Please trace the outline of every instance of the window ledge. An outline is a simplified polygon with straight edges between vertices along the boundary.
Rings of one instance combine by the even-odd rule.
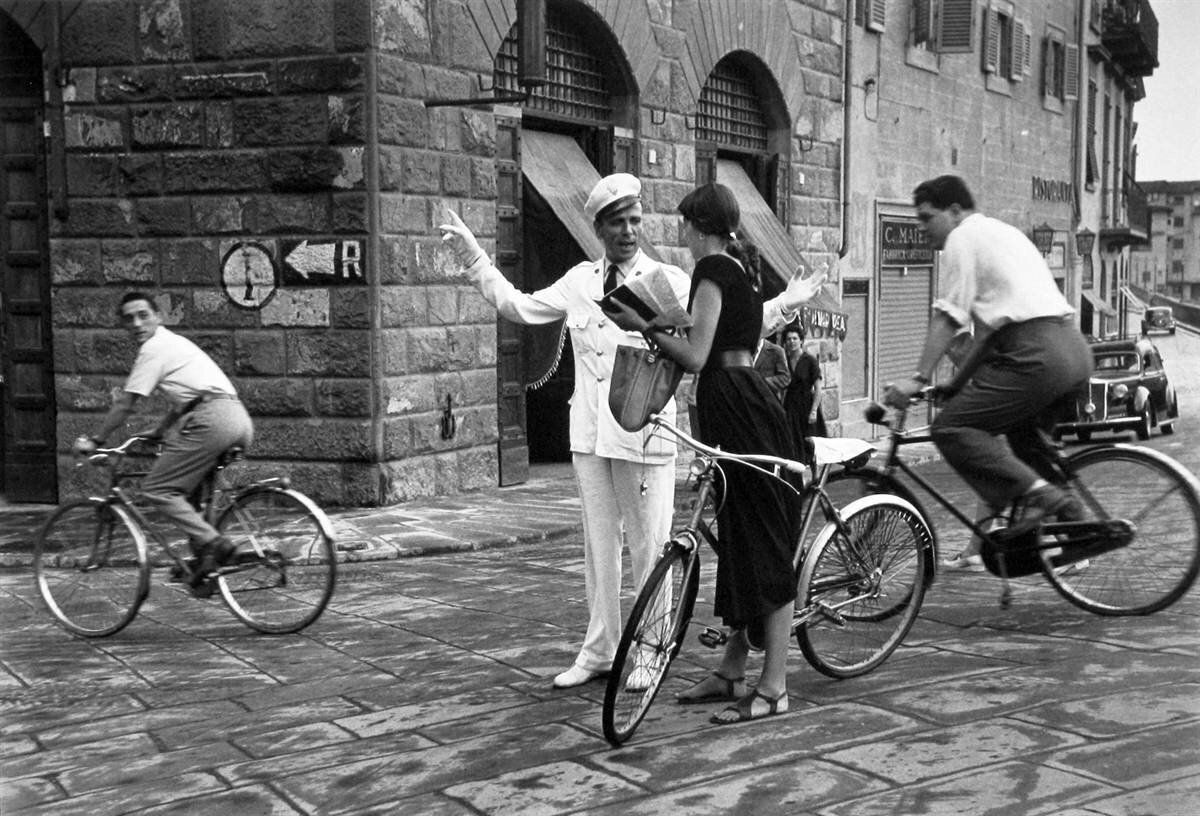
[[[937,54],[927,49],[916,46],[908,46],[906,50],[905,61],[907,65],[932,73],[940,73],[939,59]]]
[[[1043,108],[1048,111],[1059,114],[1063,114],[1064,106],[1063,101],[1056,97],[1052,96],[1043,96]]]
[[[1012,97],[1011,80],[994,73],[986,74],[986,87],[988,91]]]

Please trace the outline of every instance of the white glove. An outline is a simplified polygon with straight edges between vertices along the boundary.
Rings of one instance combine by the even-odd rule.
[[[475,237],[459,216],[451,209],[447,209],[451,223],[439,225],[439,229],[443,231],[442,242],[449,246],[462,266],[468,268],[475,264],[485,254]]]
[[[826,272],[818,272],[804,279],[799,272],[792,277],[780,298],[780,306],[786,312],[792,312],[813,298],[820,289],[827,277]]]

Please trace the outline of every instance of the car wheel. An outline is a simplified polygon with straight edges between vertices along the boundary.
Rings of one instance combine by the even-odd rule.
[[[1172,422],[1163,423],[1159,425],[1162,435],[1169,435],[1174,433],[1174,421],[1170,421]]]
[[[1086,443],[1089,442],[1092,436],[1092,430],[1078,430],[1076,434],[1080,442]]]
[[[1136,434],[1138,439],[1143,441],[1150,439],[1151,429],[1153,424],[1152,407],[1148,404],[1143,410],[1140,416],[1140,421],[1136,429]]]

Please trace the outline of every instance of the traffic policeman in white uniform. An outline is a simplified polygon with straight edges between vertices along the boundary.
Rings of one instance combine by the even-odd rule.
[[[529,294],[518,291],[491,262],[457,214],[449,210],[450,223],[441,225],[444,239],[483,294],[506,319],[525,324],[544,324],[565,318],[571,336],[575,368],[574,392],[570,405],[570,447],[581,500],[584,534],[585,584],[590,619],[581,649],[572,665],[553,679],[555,688],[575,687],[608,673],[621,633],[620,591],[622,543],[629,547],[634,580],[639,587],[652,566],[655,554],[668,537],[674,508],[675,441],[651,435],[649,429],[632,433],[622,430],[608,408],[609,387],[617,345],[644,346],[642,334],[623,331],[604,315],[597,303],[610,289],[632,277],[660,268],[667,275],[681,303],[686,304],[691,278],[679,268],[649,259],[638,247],[642,226],[641,183],[635,176],[619,173],[600,179],[583,208],[605,249],[605,257],[575,265],[550,286]],[[811,278],[764,305],[764,334],[777,329],[791,317],[785,304],[806,302],[820,281]],[[660,414],[669,421],[674,421],[675,405],[672,399]]]

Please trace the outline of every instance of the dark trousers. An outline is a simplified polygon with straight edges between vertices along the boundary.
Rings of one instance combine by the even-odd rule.
[[[1042,472],[1031,465],[1042,445],[1039,417],[1060,400],[1084,385],[1092,370],[1092,355],[1086,341],[1068,318],[1043,318],[1003,327],[990,339],[991,350],[959,393],[948,401],[931,426],[932,438],[945,460],[996,512],[1029,489]]]

